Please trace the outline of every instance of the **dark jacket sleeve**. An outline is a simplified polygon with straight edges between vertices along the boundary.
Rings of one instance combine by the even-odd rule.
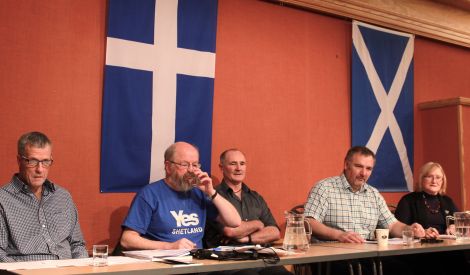
[[[458,212],[459,210],[451,198],[445,195],[441,197],[441,201],[443,208],[443,209],[445,216],[451,216],[455,213],[453,212]]]
[[[417,217],[413,214],[417,211],[414,209],[415,203],[414,193],[409,193],[402,197],[399,202],[395,211],[395,217],[400,221],[404,223],[409,225],[417,221]]]

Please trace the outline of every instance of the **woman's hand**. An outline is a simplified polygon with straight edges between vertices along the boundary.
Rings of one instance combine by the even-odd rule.
[[[429,227],[429,228],[425,230],[425,238],[437,238],[439,235],[439,231],[436,229],[432,227]]]
[[[422,226],[418,223],[414,223],[410,226],[411,230],[414,232],[415,237],[420,238],[425,237],[426,233],[426,232]]]

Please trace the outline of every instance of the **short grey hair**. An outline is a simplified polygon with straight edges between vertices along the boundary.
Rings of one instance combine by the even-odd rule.
[[[46,135],[40,132],[31,132],[24,134],[19,138],[18,143],[18,154],[24,157],[26,145],[27,146],[35,147],[39,148],[43,148],[47,146],[52,146],[52,143]]]

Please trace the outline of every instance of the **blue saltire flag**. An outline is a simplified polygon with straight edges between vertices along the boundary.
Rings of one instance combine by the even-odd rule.
[[[352,55],[352,145],[365,145],[376,153],[377,161],[368,183],[383,191],[411,191],[413,187],[413,65],[414,39],[413,35],[390,30],[354,21],[352,27],[353,44]]]
[[[196,145],[200,151],[200,160],[204,171],[210,172],[211,162],[212,124],[217,16],[217,0],[109,0],[107,41],[102,118],[102,133],[100,186],[101,192],[133,192],[148,184],[164,177],[164,150],[175,141],[186,141]]]

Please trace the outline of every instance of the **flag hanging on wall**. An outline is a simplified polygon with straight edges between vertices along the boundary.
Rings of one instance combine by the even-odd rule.
[[[210,172],[211,163],[212,123],[217,15],[217,0],[109,0],[108,22],[102,120],[102,132],[100,186],[101,192],[135,192],[145,185],[164,177],[164,150],[175,141],[186,141],[196,145],[200,152],[200,160],[203,170]]]
[[[352,145],[365,145],[376,153],[377,159],[373,172],[369,180],[370,184],[382,191],[411,191],[413,187],[413,65],[414,39],[413,35],[390,30],[354,21],[352,27],[353,44],[352,55]]]

